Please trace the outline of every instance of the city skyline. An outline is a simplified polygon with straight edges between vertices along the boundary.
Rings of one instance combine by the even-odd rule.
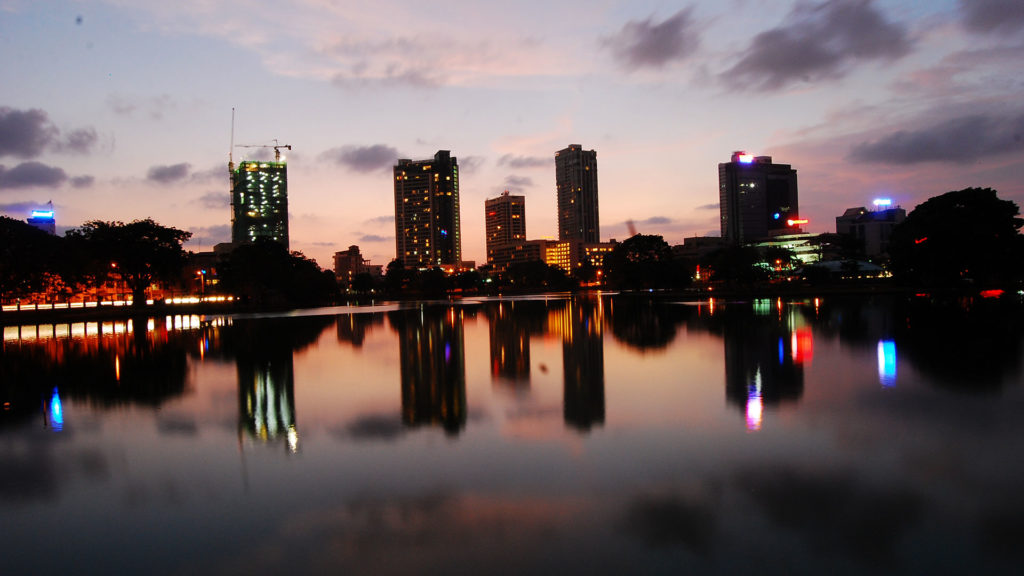
[[[409,2],[386,2],[376,11],[356,11],[320,2],[251,3],[187,1],[172,6],[156,3],[0,1],[0,33],[8,58],[0,76],[0,213],[25,221],[31,209],[53,201],[59,232],[93,219],[126,221],[147,218],[195,233],[187,248],[196,252],[230,239],[228,157],[231,146],[231,108],[237,108],[234,144],[266,146],[277,137],[295,147],[287,156],[291,246],[329,268],[333,253],[358,244],[369,261],[385,264],[395,257],[392,187],[385,181],[397,159],[426,157],[443,148],[460,158],[462,259],[486,262],[483,201],[507,189],[530,202],[530,237],[558,237],[554,153],[573,141],[601,153],[601,240],[625,239],[631,220],[639,233],[662,235],[672,245],[687,237],[719,234],[717,164],[735,150],[777,158],[800,173],[800,207],[808,232],[834,231],[834,217],[883,195],[909,210],[931,196],[972,186],[996,188],[1002,198],[1024,203],[1024,108],[1018,96],[1024,71],[1024,5],[993,0],[920,3],[906,1],[780,2],[769,8],[745,0],[665,6],[655,2],[546,5],[487,6],[448,1],[428,15]],[[234,149],[235,160],[271,158],[267,148]]]

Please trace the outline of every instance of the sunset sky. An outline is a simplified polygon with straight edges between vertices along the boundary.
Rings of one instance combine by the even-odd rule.
[[[1002,198],[1024,203],[1024,8],[1022,0],[662,1],[568,1],[556,2],[275,0],[67,1],[0,0],[0,213],[23,220],[31,209],[52,199],[60,230],[95,219],[128,221],[145,217],[195,233],[187,249],[205,250],[230,238],[228,164],[232,108],[236,108],[235,144],[288,144],[291,246],[329,268],[332,254],[355,243],[374,264],[387,264],[395,255],[391,168],[398,158],[424,159],[449,149],[461,166],[461,211],[464,258],[484,263],[484,200],[506,190],[525,195],[528,238],[556,237],[554,152],[572,143],[598,151],[601,239],[625,239],[629,219],[641,233],[662,235],[672,245],[694,235],[719,235],[717,165],[739,149],[792,165],[798,172],[801,211],[811,232],[832,232],[841,211],[886,195],[909,211],[928,197],[971,186],[996,188]],[[269,149],[235,148],[235,161]]]

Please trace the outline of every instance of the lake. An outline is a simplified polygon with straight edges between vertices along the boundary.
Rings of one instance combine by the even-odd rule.
[[[1020,303],[969,301],[944,303],[881,297],[682,302],[662,298],[608,294],[390,304],[261,315],[187,316],[3,328],[0,386],[4,408],[0,422],[0,572],[7,574],[558,573],[958,574],[1007,573],[1019,567],[1018,544],[1024,535],[1024,384]]]

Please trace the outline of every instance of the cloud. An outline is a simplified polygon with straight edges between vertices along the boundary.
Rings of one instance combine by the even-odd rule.
[[[121,116],[132,117],[138,112],[144,113],[154,120],[159,120],[163,118],[165,113],[175,109],[176,105],[169,95],[165,94],[149,98],[133,97],[111,94],[106,101],[108,108],[116,114]]]
[[[42,209],[45,205],[44,203],[34,202],[12,202],[14,203],[0,204],[0,212],[16,215],[14,217],[19,219],[23,218],[34,210]]]
[[[395,240],[394,236],[383,236],[370,234],[366,234],[359,237],[359,241],[363,243],[384,242],[392,242]]]
[[[360,173],[368,173],[386,169],[392,167],[400,156],[399,152],[395,148],[381,144],[366,146],[345,146],[338,148],[334,148],[324,152],[321,157],[332,161],[340,165]]]
[[[73,130],[61,140],[54,143],[55,149],[61,152],[66,152],[78,154],[85,154],[89,153],[98,141],[98,136],[96,130],[92,128],[85,128]]]
[[[696,207],[697,210],[719,210],[720,208],[719,203],[712,203],[710,204],[706,204]]]
[[[9,156],[28,159],[38,156],[59,137],[59,130],[50,122],[46,112],[38,109],[23,110],[17,110],[7,107],[0,107],[0,157]]]
[[[1018,0],[959,0],[959,7],[963,17],[963,25],[967,30],[977,33],[992,33],[1008,35],[1024,29],[1024,4]]]
[[[628,21],[617,34],[602,41],[624,66],[631,68],[661,68],[674,61],[684,60],[695,52],[700,42],[699,34],[694,28],[694,23],[691,17],[692,7],[680,10],[669,18],[660,23],[655,23],[652,18],[642,21]]]
[[[659,216],[654,216],[638,222],[639,224],[650,225],[665,225],[673,223],[673,220],[670,218]]]
[[[461,172],[469,174],[476,172],[485,162],[485,158],[481,156],[460,156],[458,159],[459,167]]]
[[[854,161],[902,165],[933,161],[967,163],[987,157],[1024,151],[1024,112],[1010,114],[982,113],[958,116],[948,120],[916,129],[898,131],[873,141],[857,144],[852,147],[849,157]]]
[[[505,189],[511,192],[522,192],[525,188],[529,188],[535,186],[532,178],[524,176],[510,175],[505,178],[504,185]]]
[[[77,188],[87,188],[92,187],[95,182],[95,178],[90,175],[82,175],[70,178],[70,183],[72,187]]]
[[[456,46],[451,40],[395,37],[373,41],[350,38],[336,41],[320,51],[331,58],[341,69],[332,76],[331,81],[335,86],[346,89],[377,86],[394,87],[434,88],[446,83],[447,79],[439,74],[441,67],[432,64],[449,61],[456,50],[470,48]]]
[[[874,60],[890,61],[900,58],[910,52],[911,42],[904,26],[886,20],[882,14],[872,6],[872,0],[831,0],[818,5],[800,5],[790,14],[789,23],[756,35],[740,61],[721,75],[730,87],[758,90],[776,90],[798,82],[809,82],[842,77],[854,64]]]
[[[223,191],[211,191],[199,197],[195,202],[207,208],[216,209],[222,209],[228,207],[230,203],[230,199],[229,194]]]
[[[189,163],[178,163],[180,164],[158,166],[154,166],[149,169],[147,173],[147,180],[161,184],[168,184],[182,180],[188,176],[190,167]]]
[[[365,221],[364,224],[375,225],[394,225],[395,219],[394,215],[383,215]]]
[[[63,138],[59,129],[53,125],[45,111],[39,109],[17,110],[7,107],[0,107],[0,157],[9,156],[26,159],[37,157],[48,149],[62,153],[85,154],[91,152],[99,139],[96,130],[90,127],[72,130]]]
[[[515,156],[511,154],[505,154],[499,158],[497,162],[498,166],[507,166],[513,169],[520,169],[539,168],[553,166],[554,162],[553,158],[529,156]]]
[[[226,181],[228,180],[227,168],[223,165],[217,165],[205,170],[192,172],[190,178],[193,181],[209,181],[219,179]]]
[[[222,225],[218,225],[206,227],[190,227],[188,231],[192,232],[192,236],[189,242],[198,244],[201,248],[212,249],[213,244],[230,241],[231,235],[231,228],[229,224]]]
[[[8,170],[5,166],[0,166],[0,188],[20,188],[38,186],[56,187],[64,183],[68,178],[63,169],[46,165],[35,161],[28,161],[20,164]]]

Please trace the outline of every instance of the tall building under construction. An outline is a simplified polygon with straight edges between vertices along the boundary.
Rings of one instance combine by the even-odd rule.
[[[231,205],[232,211],[231,242],[236,245],[254,243],[263,240],[278,242],[289,248],[288,206],[287,189],[287,164],[277,155],[274,161],[242,161],[235,167],[231,167]]]

